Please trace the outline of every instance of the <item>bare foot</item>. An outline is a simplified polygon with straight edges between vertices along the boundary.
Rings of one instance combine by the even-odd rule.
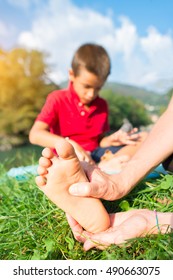
[[[68,190],[70,186],[74,183],[79,182],[84,182],[88,181],[84,172],[77,157],[71,144],[66,141],[67,140],[62,139],[57,142],[56,149],[57,153],[60,157],[55,157],[52,152],[50,148],[45,148],[42,153],[43,157],[40,158],[39,162],[38,173],[40,176],[36,177],[36,183],[40,189],[44,192],[46,196],[60,208],[64,211],[71,215],[82,227],[88,231],[94,233],[106,230],[110,225],[110,221],[109,216],[100,200],[95,198],[76,197],[71,195]]]

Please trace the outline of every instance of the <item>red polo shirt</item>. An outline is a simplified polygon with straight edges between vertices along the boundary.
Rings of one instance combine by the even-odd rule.
[[[99,146],[99,136],[103,133],[109,130],[108,117],[108,107],[106,102],[103,98],[98,97],[94,100],[88,110],[85,109],[78,96],[74,90],[72,85],[70,82],[69,88],[65,89],[54,91],[48,95],[47,99],[40,113],[36,119],[36,121],[40,121],[44,122],[49,125],[50,131],[51,133],[65,137],[68,137],[73,140],[79,144],[87,151],[92,151]]]

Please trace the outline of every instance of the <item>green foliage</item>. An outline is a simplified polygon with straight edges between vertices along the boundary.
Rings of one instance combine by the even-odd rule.
[[[169,99],[167,95],[168,94],[159,94],[153,91],[147,90],[143,88],[135,86],[125,84],[121,84],[116,82],[106,82],[103,89],[110,90],[115,93],[117,93],[125,97],[130,96],[135,98],[136,99],[141,101],[142,103],[152,105],[158,107],[163,106],[167,106]]]
[[[156,113],[160,116],[161,115],[163,114],[167,107],[169,102],[173,95],[173,88],[169,89],[165,96],[166,96],[168,101],[167,100],[167,104],[166,105],[163,101],[163,104],[159,106],[159,107]]]
[[[0,50],[0,137],[12,142],[14,144],[25,142],[34,120],[42,106],[48,93],[56,87],[49,83],[46,78],[46,74],[48,71],[48,67],[44,61],[46,57],[44,54],[36,50],[28,51],[24,49],[14,49],[8,52]],[[15,139],[18,138],[18,141]]]
[[[140,101],[130,96],[126,96],[126,97],[113,92],[110,90],[103,90],[101,96],[106,99],[109,105],[109,111],[110,115],[109,117],[110,125],[112,130],[117,130],[122,124],[123,119],[126,118],[136,127],[144,126],[149,124],[151,123],[149,115],[143,103]]]
[[[167,93],[168,98],[171,99],[173,95],[173,88],[171,88]]]

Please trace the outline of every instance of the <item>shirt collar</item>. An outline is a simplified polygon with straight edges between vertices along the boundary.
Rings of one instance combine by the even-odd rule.
[[[74,89],[73,84],[70,80],[68,87],[68,89],[71,94],[73,98],[79,102],[80,100],[78,95]]]

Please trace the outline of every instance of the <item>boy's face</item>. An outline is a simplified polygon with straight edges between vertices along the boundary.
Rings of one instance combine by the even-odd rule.
[[[75,91],[78,95],[80,99],[80,100],[84,105],[88,105],[89,106],[94,99],[98,96],[99,92],[103,85],[105,81],[101,80],[94,74],[88,71],[84,68],[83,67],[80,71],[79,75],[77,76],[74,75],[73,70],[69,70],[69,78],[73,85]]]

